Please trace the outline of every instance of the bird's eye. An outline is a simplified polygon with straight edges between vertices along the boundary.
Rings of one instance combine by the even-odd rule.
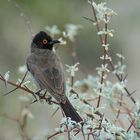
[[[47,39],[43,39],[42,43],[46,45],[48,43]]]

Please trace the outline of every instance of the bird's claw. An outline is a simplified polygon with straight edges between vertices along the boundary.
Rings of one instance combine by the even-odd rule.
[[[52,103],[51,101],[52,97],[51,96],[47,98],[46,100],[50,106]]]
[[[40,98],[40,91],[42,90],[40,90],[34,93],[32,93],[32,94],[34,98],[34,102],[33,100],[30,104],[32,104],[38,101],[37,97],[35,96],[39,96]]]
[[[32,93],[33,96],[35,100],[30,103],[32,104],[38,101],[38,100],[45,99],[46,101],[46,103],[47,101],[50,106],[52,103],[51,101],[52,97],[51,96],[47,97],[45,97],[46,95],[46,91],[43,95],[39,93],[42,91],[40,90],[34,93]],[[37,99],[37,95],[39,98],[40,99]]]

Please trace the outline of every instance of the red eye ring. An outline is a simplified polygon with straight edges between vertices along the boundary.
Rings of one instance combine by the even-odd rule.
[[[46,45],[48,43],[47,39],[43,39],[42,43]]]

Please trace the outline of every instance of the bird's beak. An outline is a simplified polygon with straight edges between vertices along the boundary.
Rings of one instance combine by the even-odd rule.
[[[53,45],[61,42],[58,40],[53,40],[48,44]]]

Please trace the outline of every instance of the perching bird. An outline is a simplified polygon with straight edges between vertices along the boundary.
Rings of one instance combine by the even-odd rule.
[[[30,72],[31,73],[40,89],[42,90],[46,89],[57,101],[60,105],[66,117],[70,117],[73,121],[80,122],[82,121],[82,119],[71,104],[66,96],[66,91],[65,80],[62,63],[56,54],[53,50],[53,45],[57,43],[59,43],[61,42],[57,40],[53,40],[46,32],[42,31],[41,31],[37,34],[36,34],[32,41],[31,46],[31,53],[29,57],[27,59],[27,67]]]

